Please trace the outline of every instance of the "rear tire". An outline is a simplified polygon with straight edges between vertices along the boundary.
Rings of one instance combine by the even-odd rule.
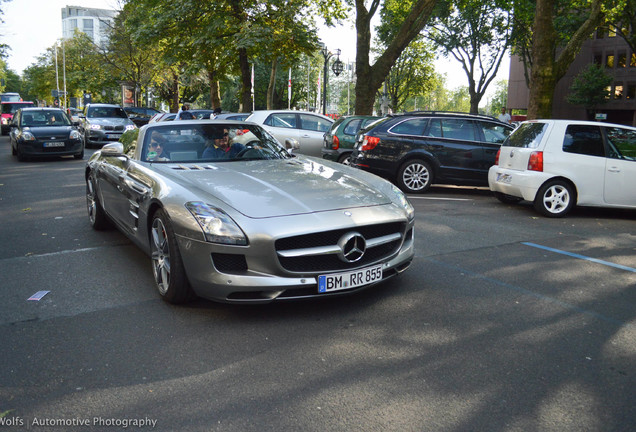
[[[153,216],[150,235],[150,243],[152,266],[156,286],[163,300],[173,304],[179,304],[184,303],[192,299],[194,295],[186,276],[185,270],[176,239],[170,220],[163,209],[159,209]]]
[[[339,157],[338,162],[344,165],[351,165],[351,153],[346,153],[344,154],[343,154]]]
[[[398,171],[397,182],[399,187],[406,193],[422,193],[427,191],[430,187],[433,181],[433,172],[429,163],[423,160],[418,159],[414,159],[404,163]]]
[[[545,216],[553,218],[559,218],[565,216],[575,206],[576,200],[574,190],[570,184],[562,180],[554,180],[546,183],[540,188],[534,201],[534,206],[537,211]]]

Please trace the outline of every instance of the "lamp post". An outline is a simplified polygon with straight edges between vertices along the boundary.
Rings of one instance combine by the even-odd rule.
[[[326,116],[327,96],[328,68],[328,63],[333,54],[330,52],[325,44],[321,44],[322,47],[321,52],[324,58],[323,99],[322,101],[323,105],[322,113]],[[342,71],[344,67],[342,62],[340,61],[339,56],[342,50],[338,49],[336,51],[337,58],[334,62],[332,66],[332,70],[337,77]]]

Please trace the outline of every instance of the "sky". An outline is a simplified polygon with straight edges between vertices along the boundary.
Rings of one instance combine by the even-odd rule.
[[[37,59],[62,36],[61,17],[61,9],[67,6],[79,6],[108,9],[120,9],[118,0],[12,0],[1,4],[4,13],[3,17],[4,23],[0,24],[0,41],[11,47],[7,61],[8,67],[19,74],[26,68],[37,61]],[[332,28],[324,28],[319,31],[319,37],[333,53],[338,47],[341,51],[340,59],[344,62],[355,60],[356,40],[356,33],[353,24],[344,24],[336,29]],[[459,86],[467,86],[467,77],[461,69],[461,65],[453,59],[440,57],[435,63],[437,72],[447,75],[447,88],[453,89]],[[509,59],[506,57],[494,82],[508,78]],[[494,91],[495,86],[491,84],[488,94]],[[485,105],[486,97],[481,102]]]

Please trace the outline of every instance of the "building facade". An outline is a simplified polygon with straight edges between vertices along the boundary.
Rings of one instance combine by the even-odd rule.
[[[67,6],[61,9],[62,19],[62,38],[67,39],[73,38],[76,30],[81,31],[90,37],[96,45],[103,46],[108,41],[108,32],[111,27],[117,12],[113,10],[105,9],[99,9],[76,6]]]
[[[599,29],[591,38],[584,43],[579,54],[570,66],[566,74],[557,84],[554,94],[552,113],[552,118],[559,119],[591,120],[599,113],[603,121],[627,125],[636,125],[636,53],[631,50],[625,40],[614,33]],[[610,89],[610,97],[607,103],[594,107],[594,113],[588,112],[584,107],[571,105],[566,100],[576,76],[592,63],[603,65],[607,74],[613,77],[613,81]],[[517,57],[512,55],[510,65],[507,109],[527,110],[529,98],[529,90],[526,83],[523,62]]]

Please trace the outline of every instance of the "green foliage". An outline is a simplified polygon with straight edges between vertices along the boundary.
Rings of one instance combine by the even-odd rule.
[[[487,105],[484,110],[484,113],[493,116],[497,117],[501,112],[502,108],[507,108],[508,82],[507,80],[500,80],[495,83],[496,89],[492,97]]]
[[[471,112],[476,113],[478,105],[489,85],[497,74],[502,60],[510,44],[510,37],[512,30],[512,21],[509,2],[504,0],[485,2],[481,0],[447,0],[438,2],[437,15],[432,21],[427,37],[436,44],[444,55],[453,57],[461,66],[467,76],[469,92],[471,99]]]
[[[123,144],[124,148],[124,153],[129,154],[134,153],[137,143],[138,136],[139,132],[139,129],[129,130],[124,132],[118,141]]]
[[[591,109],[598,105],[604,104],[609,101],[610,92],[608,88],[611,84],[613,79],[611,75],[606,74],[602,66],[595,64],[590,64],[587,68],[582,71],[576,76],[567,96],[567,100],[570,104],[583,106],[587,109]]]

